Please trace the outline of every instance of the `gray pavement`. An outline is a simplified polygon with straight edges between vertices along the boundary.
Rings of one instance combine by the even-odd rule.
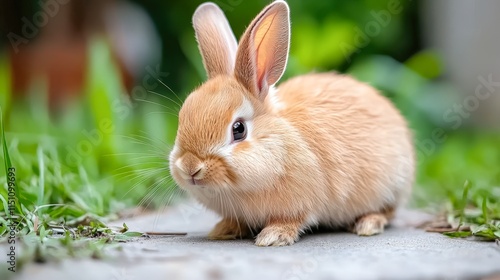
[[[391,228],[381,235],[369,237],[361,237],[347,233],[320,233],[303,236],[299,242],[292,246],[263,248],[254,246],[252,240],[218,241],[209,241],[204,237],[218,219],[215,215],[204,211],[201,207],[189,203],[170,209],[161,215],[153,214],[125,220],[131,230],[148,231],[188,231],[188,236],[169,236],[153,237],[149,239],[141,238],[122,244],[123,250],[114,252],[116,258],[107,261],[97,260],[66,260],[57,264],[29,265],[20,272],[15,273],[14,279],[32,280],[41,279],[69,279],[73,280],[86,279],[128,280],[151,279],[356,279],[486,279],[500,279],[500,247],[494,243],[489,243],[458,239],[451,239],[436,233],[427,233],[412,226],[430,217],[418,212],[402,211]],[[116,221],[119,225],[124,221]]]

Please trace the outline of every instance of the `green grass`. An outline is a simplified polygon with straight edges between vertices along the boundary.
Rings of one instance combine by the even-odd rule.
[[[444,232],[445,235],[452,237],[475,237],[481,240],[492,241],[500,238],[500,210],[498,206],[499,196],[481,191],[475,190],[471,197],[469,193],[473,185],[467,181],[464,185],[461,201],[452,207],[449,212],[451,222],[457,222],[455,229]]]
[[[420,168],[419,185],[417,190],[419,194],[417,205],[433,209],[436,213],[444,213],[451,227],[445,234],[451,237],[467,237],[472,236],[482,240],[495,240],[500,238],[500,169],[496,168],[500,163],[500,135],[492,134],[474,134],[469,132],[452,133],[448,140],[441,146],[437,152],[425,160]]]
[[[78,252],[91,256],[95,250],[72,250],[73,246],[85,244],[91,249],[101,244],[116,243],[142,234],[122,229],[112,229],[107,226],[108,222],[120,216],[122,211],[135,207],[157,209],[167,204],[177,190],[169,176],[167,156],[174,138],[177,125],[176,112],[179,102],[160,97],[168,90],[164,85],[147,92],[146,96],[132,102],[126,98],[107,46],[102,40],[96,40],[91,46],[86,88],[81,97],[68,106],[56,116],[48,111],[45,84],[42,80],[34,85],[35,91],[28,99],[11,102],[3,102],[1,131],[3,171],[0,178],[0,243],[7,242],[7,229],[10,219],[16,223],[21,243],[32,249],[25,250],[30,259],[40,259],[36,252],[53,252],[58,248],[65,254],[53,254],[61,256]],[[11,218],[7,204],[7,171],[9,167],[15,167],[16,187],[16,214]],[[1,91],[2,100],[10,100],[11,92]],[[5,60],[0,59],[2,71],[6,71]]]

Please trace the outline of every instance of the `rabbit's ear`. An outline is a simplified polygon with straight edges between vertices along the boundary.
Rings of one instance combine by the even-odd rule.
[[[255,18],[242,36],[236,57],[235,76],[239,82],[243,84],[248,90],[261,100],[263,100],[267,94],[270,86],[274,85],[281,77],[285,69],[287,61],[290,37],[290,32],[289,9],[285,1],[276,1],[269,5]]]
[[[208,2],[199,6],[196,10],[192,19],[200,52],[202,56],[205,69],[209,78],[219,75],[228,75],[232,74],[234,68],[237,46],[237,41],[222,10],[214,3]]]

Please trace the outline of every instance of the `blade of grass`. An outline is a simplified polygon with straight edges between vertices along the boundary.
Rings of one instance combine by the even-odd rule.
[[[0,53],[0,106],[5,110],[6,118],[9,113],[10,106],[11,100],[11,80],[10,62],[8,56],[4,53]],[[3,117],[3,110],[0,112]]]
[[[482,203],[482,214],[484,219],[484,223],[488,223],[488,215],[487,200],[488,200],[487,196],[484,196]]]
[[[6,177],[10,168],[12,168],[12,165],[8,150],[7,144],[5,136],[4,126],[3,119],[3,113],[1,109],[0,107],[0,122],[2,137],[2,147],[4,155],[4,164]]]
[[[461,238],[472,236],[472,233],[469,231],[454,231],[450,232],[444,232],[443,234],[450,237]]]
[[[0,194],[0,199],[2,202],[2,204],[4,208],[5,214],[6,212],[7,217],[11,217],[9,216],[8,205],[7,201],[2,194],[1,196]]]
[[[3,154],[4,156],[4,164],[6,180],[9,180],[7,179],[8,177],[9,171],[12,167],[12,163],[10,157],[8,149],[5,135],[3,119],[3,113],[1,107],[0,109],[0,128]],[[11,211],[8,210],[8,207],[6,207],[4,202],[5,211],[7,215],[8,218],[11,218]],[[17,199],[17,188],[15,188],[16,195],[15,196],[16,201]],[[8,197],[8,193],[5,193],[5,197]],[[3,189],[2,187],[2,192],[4,192]]]
[[[456,231],[460,231],[459,230],[463,224],[465,212],[465,208],[467,204],[468,193],[471,186],[471,184],[467,179],[464,184],[464,187],[462,195],[462,203],[460,211],[460,217],[458,226],[456,230]]]
[[[44,155],[43,150],[41,146],[39,146],[37,150],[37,154],[39,166],[39,191],[37,205],[38,206],[42,205],[44,200],[45,177],[45,168]]]

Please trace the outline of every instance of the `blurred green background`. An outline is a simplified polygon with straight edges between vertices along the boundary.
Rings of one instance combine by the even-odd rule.
[[[177,129],[176,115],[182,101],[190,91],[206,79],[191,25],[191,14],[202,1],[194,0],[174,1],[55,0],[46,2],[8,0],[1,3],[0,97],[6,144],[17,178],[17,210],[28,232],[59,223],[74,224],[89,216],[103,221],[125,215],[130,208],[159,209],[170,203],[178,192],[168,174],[167,156]],[[484,104],[493,102],[476,97],[449,77],[449,66],[443,57],[449,50],[434,46],[425,39],[430,30],[425,27],[429,2],[362,0],[310,1],[288,0],[291,9],[292,33],[290,57],[284,78],[314,71],[337,71],[350,74],[374,86],[391,99],[407,118],[415,134],[415,142],[418,155],[418,176],[411,205],[459,215],[465,207],[474,210],[482,207],[482,216],[473,211],[472,218],[481,216],[479,224],[499,217],[500,177],[500,136],[498,122],[487,123],[496,112]],[[238,38],[252,19],[270,1],[254,0],[221,0],[216,2],[223,9]],[[6,201],[8,196],[6,188],[2,187],[0,193],[1,222],[8,217]],[[469,197],[464,205],[462,198],[464,182],[471,182]],[[457,104],[471,108],[462,114],[454,108]],[[2,170],[1,184],[6,187],[6,177]],[[5,223],[1,223],[0,234],[5,232]]]

